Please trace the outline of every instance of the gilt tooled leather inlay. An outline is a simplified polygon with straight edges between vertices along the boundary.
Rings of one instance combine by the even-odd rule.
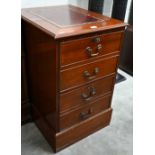
[[[57,7],[53,7],[39,8],[34,8],[34,9],[30,11],[30,13],[36,15],[34,16],[38,16],[44,20],[48,21],[48,22],[53,24],[59,27],[63,27],[74,26],[86,24],[96,22],[102,22],[105,20],[97,18],[93,16],[90,16],[89,13],[85,13],[79,12],[75,10],[68,6],[61,6],[61,9]],[[62,16],[64,17],[62,21]],[[46,8],[46,12],[45,10]]]

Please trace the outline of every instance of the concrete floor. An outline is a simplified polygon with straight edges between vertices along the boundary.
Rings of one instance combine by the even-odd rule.
[[[120,73],[124,75],[127,79],[127,80],[115,85],[115,89],[114,94],[112,106],[114,110],[113,113],[112,122],[111,120],[111,125],[91,135],[84,139],[57,153],[56,155],[132,155],[133,153],[133,146],[132,148],[133,142],[133,124],[132,101],[132,87],[133,81],[132,77],[125,73],[119,70]],[[50,155],[54,154],[52,150],[40,132],[34,124],[35,123],[29,123],[25,125],[23,125],[21,130],[22,134],[21,141],[21,154],[24,155]]]

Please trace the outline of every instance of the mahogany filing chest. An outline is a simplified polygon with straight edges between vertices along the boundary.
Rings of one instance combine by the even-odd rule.
[[[32,105],[32,116],[34,121],[55,152],[60,150],[77,141],[106,126],[110,123],[112,112],[111,103],[120,52],[121,44],[126,24],[120,21],[73,6],[69,5],[63,6],[42,7],[23,9],[22,12],[22,22],[26,55],[26,59],[28,71],[28,79],[30,98]]]

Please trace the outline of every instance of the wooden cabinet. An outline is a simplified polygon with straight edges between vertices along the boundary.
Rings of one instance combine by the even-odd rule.
[[[26,61],[26,57],[24,47],[23,32],[23,28],[22,26],[21,37],[21,124],[24,124],[30,121],[31,119],[30,110],[31,112],[30,108],[30,104],[28,92],[27,79]]]
[[[124,36],[124,40],[123,45],[121,51],[120,59],[119,68],[120,68],[126,72],[131,75],[133,75],[133,28],[132,26],[128,26],[128,27],[125,32]]]
[[[22,19],[24,30],[24,36],[27,58],[28,72],[29,76],[30,96],[32,104],[32,115],[33,119],[55,152],[60,150],[102,128],[110,124],[112,112],[111,103],[120,51],[121,45],[126,24],[120,21],[76,7],[69,5],[63,6],[44,7],[24,9],[22,11]]]
[[[25,61],[25,57],[24,53],[22,53],[21,58],[21,124],[23,124],[29,121],[30,121],[31,118],[30,113],[30,105],[27,86],[27,81],[26,68]]]

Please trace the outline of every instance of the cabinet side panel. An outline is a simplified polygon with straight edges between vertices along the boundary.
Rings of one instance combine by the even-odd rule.
[[[31,122],[31,114],[30,116],[31,107],[29,101],[29,97],[27,85],[27,65],[25,61],[26,54],[25,53],[23,38],[23,29],[21,26],[21,123],[22,125],[29,122],[30,120]]]
[[[27,55],[28,75],[28,80],[30,95],[30,99],[33,106],[37,109],[48,125],[56,131],[58,127],[57,126],[57,82],[57,63],[58,65],[57,58],[57,44],[53,39],[52,37],[46,34],[40,30],[36,28],[30,24],[25,22],[26,21],[22,21],[22,24],[24,24],[24,36],[26,48]]]

